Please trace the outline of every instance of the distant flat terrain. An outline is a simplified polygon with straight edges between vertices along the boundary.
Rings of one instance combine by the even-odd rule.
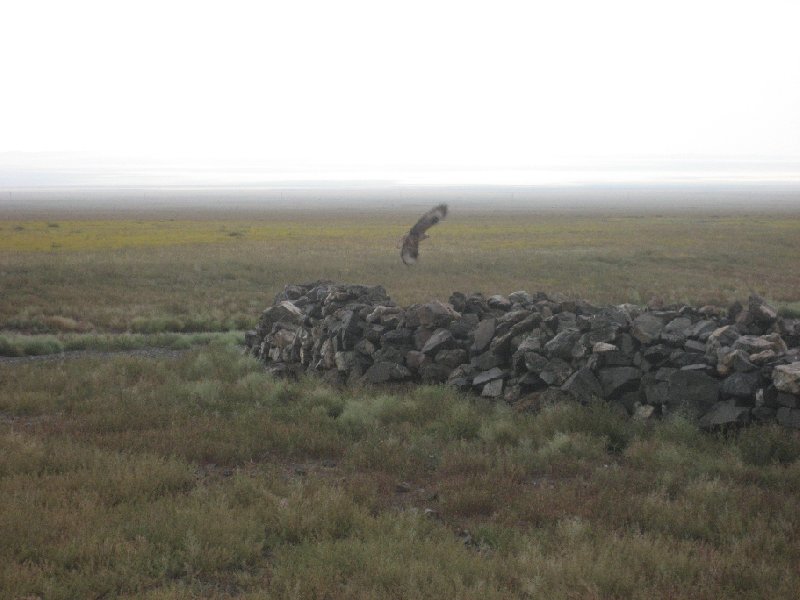
[[[194,331],[248,328],[284,284],[320,279],[383,285],[396,301],[403,304],[447,297],[454,291],[504,293],[520,290],[558,292],[600,303],[646,302],[655,296],[669,303],[727,303],[755,292],[790,309],[800,298],[800,273],[794,267],[800,254],[800,209],[768,212],[663,209],[659,211],[545,210],[452,204],[448,219],[430,230],[431,238],[422,243],[420,263],[411,268],[402,265],[395,245],[428,204],[334,209],[228,208],[143,209],[115,214],[103,209],[40,214],[8,209],[0,211],[0,268],[4,292],[0,301],[0,330],[31,332],[86,331]]]

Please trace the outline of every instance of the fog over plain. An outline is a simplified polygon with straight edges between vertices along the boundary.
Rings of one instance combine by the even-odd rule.
[[[478,2],[408,2],[392,7],[361,1],[291,3],[234,1],[224,7],[214,2],[150,1],[122,5],[91,0],[34,0],[2,7],[0,15],[8,26],[0,40],[4,91],[0,96],[0,208],[133,208],[145,206],[336,206],[369,204],[374,209],[445,201],[477,207],[573,208],[603,206],[797,208],[800,177],[800,40],[796,33],[800,5],[786,0],[741,1],[685,0],[656,5],[627,0],[564,3],[511,1],[496,7]]]

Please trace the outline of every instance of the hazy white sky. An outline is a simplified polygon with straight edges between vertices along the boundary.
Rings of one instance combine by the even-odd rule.
[[[541,164],[650,158],[800,160],[800,4],[797,0],[587,1],[503,2],[433,1],[223,1],[6,0],[0,6],[0,152],[77,152],[96,157],[133,157],[201,163],[246,159],[278,168],[307,169],[322,165],[390,171],[395,168],[538,168]]]

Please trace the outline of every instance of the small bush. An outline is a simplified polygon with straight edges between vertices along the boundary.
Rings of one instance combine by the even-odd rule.
[[[766,426],[749,427],[740,433],[737,440],[737,445],[743,461],[749,464],[760,466],[778,463],[783,464],[788,464],[800,458],[800,435],[796,432],[776,425]]]
[[[54,337],[50,336],[18,336],[10,335],[8,336],[0,336],[0,356],[7,356],[15,357],[28,356],[35,356],[59,353],[64,350],[62,343]]]

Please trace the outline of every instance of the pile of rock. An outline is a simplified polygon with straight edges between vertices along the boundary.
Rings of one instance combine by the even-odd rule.
[[[247,333],[247,347],[275,373],[320,372],[339,382],[402,382],[443,383],[487,397],[530,406],[565,399],[615,402],[636,418],[649,418],[681,409],[696,415],[704,427],[774,420],[786,426],[800,427],[800,320],[782,317],[760,297],[751,296],[746,307],[738,303],[728,309],[710,306],[645,307],[628,304],[602,307],[545,293],[514,292],[508,296],[454,293],[446,304],[438,301],[401,308],[391,301],[382,287],[321,282],[287,286],[260,318],[258,329]]]

